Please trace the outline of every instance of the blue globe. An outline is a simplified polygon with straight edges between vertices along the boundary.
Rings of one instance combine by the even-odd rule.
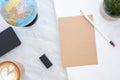
[[[34,23],[37,18],[37,5],[35,1],[36,0],[1,0],[0,5],[0,12],[4,20],[9,24],[13,26],[17,26],[21,27],[25,26],[29,26]]]

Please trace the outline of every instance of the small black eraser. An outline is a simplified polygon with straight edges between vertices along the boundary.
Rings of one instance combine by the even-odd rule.
[[[45,66],[46,68],[50,68],[52,65],[51,61],[49,60],[45,54],[43,54],[40,58],[40,59]]]

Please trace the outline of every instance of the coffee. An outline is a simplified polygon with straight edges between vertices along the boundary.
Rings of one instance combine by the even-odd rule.
[[[0,64],[0,80],[20,80],[20,78],[22,75],[24,71],[24,70],[23,66],[19,63],[17,62],[5,61],[1,63]]]

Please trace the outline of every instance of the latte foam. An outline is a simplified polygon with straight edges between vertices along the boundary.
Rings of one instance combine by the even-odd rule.
[[[20,78],[20,71],[16,64],[13,63],[8,61],[9,62],[5,61],[7,62],[0,63],[0,80],[19,80]]]

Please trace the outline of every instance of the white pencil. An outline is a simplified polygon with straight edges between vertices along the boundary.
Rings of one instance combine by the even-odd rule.
[[[113,41],[111,40],[101,32],[99,30],[94,24],[92,20],[85,14],[84,15],[84,11],[83,13],[81,9],[80,11],[81,13],[88,22],[89,20],[89,24],[90,22],[96,30],[97,31],[99,32],[102,37],[114,47],[115,47],[115,45]]]

